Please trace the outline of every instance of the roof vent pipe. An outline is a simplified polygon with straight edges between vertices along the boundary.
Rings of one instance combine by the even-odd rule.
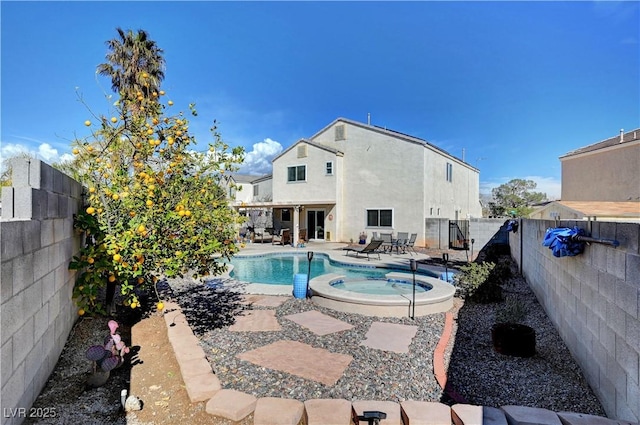
[[[367,124],[370,125],[371,125],[371,115],[369,112],[367,115]]]
[[[620,138],[619,142],[622,143],[624,140],[624,130],[622,129],[620,129]]]

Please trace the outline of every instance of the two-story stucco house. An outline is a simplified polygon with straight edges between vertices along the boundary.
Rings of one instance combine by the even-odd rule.
[[[552,202],[533,212],[529,217],[540,219],[577,219],[611,221],[640,221],[640,129],[625,132],[621,131],[619,135],[572,151],[560,157],[562,169],[562,179],[561,200]]]
[[[273,201],[268,203],[256,202],[254,206],[267,206],[273,208],[274,224],[291,229],[293,236],[303,229],[307,239],[346,242],[357,240],[361,232],[366,232],[369,239],[373,232],[406,232],[418,234],[416,245],[424,244],[425,218],[465,219],[471,217],[481,217],[481,206],[479,200],[479,170],[424,140],[404,134],[342,118],[338,118],[308,139],[300,139],[273,160],[272,185]]]

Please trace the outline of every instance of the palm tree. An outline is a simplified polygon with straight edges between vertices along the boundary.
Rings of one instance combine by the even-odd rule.
[[[138,30],[136,34],[131,30],[125,31],[118,27],[117,30],[119,37],[105,42],[109,50],[106,56],[107,63],[98,64],[97,71],[100,75],[111,77],[113,90],[122,95],[128,95],[142,92],[146,96],[151,93],[159,91],[160,84],[164,77],[165,60],[162,56],[163,52],[149,36],[145,30]]]

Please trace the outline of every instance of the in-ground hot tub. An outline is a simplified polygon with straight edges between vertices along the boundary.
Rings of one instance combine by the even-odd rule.
[[[374,279],[370,280],[348,280],[341,274],[327,274],[311,279],[309,285],[312,292],[312,301],[317,304],[334,310],[371,316],[392,317],[411,317],[413,310],[413,274],[392,272],[385,275],[385,280]],[[444,281],[431,277],[416,275],[415,316],[422,316],[447,311],[453,306],[454,286]],[[368,290],[367,285],[372,287]]]

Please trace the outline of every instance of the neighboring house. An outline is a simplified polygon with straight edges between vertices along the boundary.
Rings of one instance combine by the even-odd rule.
[[[260,176],[236,173],[232,173],[226,187],[228,197],[231,201],[232,205],[240,205],[250,203],[269,201],[272,199],[272,192],[271,175],[264,175]]]
[[[610,221],[640,221],[640,128],[626,133],[622,131],[618,136],[572,151],[560,157],[562,169],[562,179],[561,200],[552,202],[533,212],[529,217],[540,219],[576,219]]]
[[[426,141],[418,138],[379,127],[339,118],[308,139],[299,140],[273,160],[273,201],[267,204],[273,208],[274,221],[292,230],[296,236],[298,230],[305,229],[307,239],[347,242],[358,239],[361,232],[366,232],[369,239],[373,232],[406,232],[418,234],[417,245],[423,245],[427,218],[462,219],[483,216],[479,199],[479,170]]]

